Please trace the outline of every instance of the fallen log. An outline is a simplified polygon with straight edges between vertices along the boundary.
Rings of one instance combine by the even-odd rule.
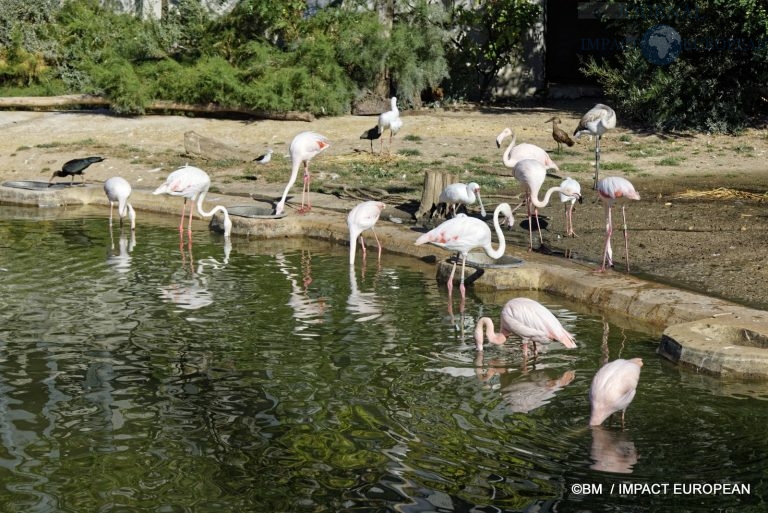
[[[290,121],[302,121],[311,122],[316,118],[312,113],[296,111],[276,112],[233,107],[226,107],[215,104],[199,105],[186,104],[168,101],[154,101],[144,108],[146,112],[183,112],[202,115],[208,115],[215,114],[223,116],[231,116],[235,115],[259,119]],[[36,97],[0,97],[0,109],[29,110],[38,110],[55,109],[65,107],[108,107],[112,104],[109,99],[98,95],[77,94],[71,95]]]

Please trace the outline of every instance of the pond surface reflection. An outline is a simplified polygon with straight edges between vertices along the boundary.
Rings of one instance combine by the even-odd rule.
[[[260,511],[406,512],[551,511],[711,511],[735,508],[758,511],[766,496],[764,481],[768,443],[762,429],[768,419],[766,386],[758,383],[726,383],[676,368],[654,355],[659,335],[556,298],[532,292],[479,293],[469,287],[464,314],[450,314],[446,290],[435,283],[433,266],[385,254],[380,268],[373,259],[349,269],[347,248],[319,241],[246,241],[234,237],[230,248],[219,235],[196,230],[193,247],[180,246],[174,222],[140,215],[136,234],[109,230],[106,212],[93,209],[42,211],[0,207],[0,480],[0,500],[6,511]],[[523,294],[547,305],[577,339],[577,350],[552,349],[525,363],[517,340],[476,353],[472,336],[476,318],[487,315],[497,320],[504,301]],[[615,422],[589,430],[588,387],[600,363],[620,357],[645,359],[637,395],[627,412],[625,431]],[[617,484],[748,483],[749,494],[674,494],[618,493]],[[592,484],[589,494],[573,485]]]

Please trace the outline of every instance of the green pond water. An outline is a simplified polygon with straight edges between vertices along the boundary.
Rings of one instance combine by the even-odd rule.
[[[435,282],[433,265],[385,254],[379,268],[373,258],[349,271],[346,247],[320,241],[250,241],[234,237],[230,247],[196,218],[193,247],[180,247],[176,219],[140,215],[135,237],[108,226],[106,210],[89,208],[44,210],[0,207],[0,512],[365,512],[766,511],[768,466],[768,387],[760,383],[725,382],[674,366],[654,354],[659,337],[628,320],[606,318],[599,311],[531,291],[482,294],[469,288],[465,312],[450,314],[446,289]],[[517,340],[476,353],[472,339],[473,324],[481,314],[497,320],[504,301],[523,294],[547,305],[576,337],[579,349],[566,350],[555,344],[526,365]],[[588,387],[601,362],[620,357],[645,359],[637,395],[627,412],[624,431],[616,419],[602,428],[588,429]],[[737,494],[713,488],[725,484],[741,485]]]

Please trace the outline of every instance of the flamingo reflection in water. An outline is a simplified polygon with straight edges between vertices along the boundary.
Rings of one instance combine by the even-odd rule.
[[[605,472],[624,473],[632,473],[633,467],[638,462],[638,454],[634,443],[629,437],[626,431],[609,430],[601,426],[593,426],[591,430],[592,434],[592,442],[590,456],[594,463],[590,467],[591,469]]]
[[[330,309],[327,304],[325,296],[311,297],[309,287],[312,282],[311,252],[302,249],[301,256],[301,279],[295,269],[283,252],[276,253],[275,258],[280,272],[286,276],[291,287],[288,304],[293,309],[295,319],[301,321],[302,326],[297,326],[296,331],[305,331],[306,325],[323,324]]]
[[[203,308],[214,303],[214,297],[208,288],[208,277],[206,273],[206,268],[221,269],[228,264],[231,248],[231,240],[226,238],[224,244],[224,256],[221,262],[213,257],[201,259],[195,269],[191,246],[181,246],[182,266],[180,270],[174,273],[173,283],[160,288],[162,300],[173,303],[176,307],[186,310],[195,310]]]
[[[354,266],[349,266],[350,293],[347,300],[347,310],[356,317],[356,322],[364,322],[374,320],[378,318],[382,315],[382,304],[375,292],[361,292],[358,286],[356,272]]]
[[[131,254],[136,244],[136,234],[135,230],[125,230],[121,228],[117,248],[116,247],[113,233],[110,227],[110,248],[107,255],[107,262],[117,273],[126,273],[130,271],[131,263]]]
[[[507,410],[511,412],[528,413],[549,403],[557,393],[572,382],[575,377],[575,371],[567,370],[561,375],[552,378],[549,372],[543,370],[529,371],[525,362],[521,374],[511,372],[504,360],[497,358],[489,359],[486,366],[483,352],[477,352],[475,359],[475,375],[480,382],[489,382],[494,376],[500,376],[500,390]]]

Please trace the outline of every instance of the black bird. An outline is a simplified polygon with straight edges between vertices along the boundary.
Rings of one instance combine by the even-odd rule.
[[[371,146],[371,153],[373,153],[373,148],[372,146],[373,140],[379,139],[381,137],[381,133],[379,131],[378,125],[367,130],[361,134],[360,139],[369,139]]]
[[[49,181],[49,187],[53,179],[53,178],[71,176],[71,183],[73,183],[75,175],[80,175],[82,179],[82,183],[85,184],[83,173],[91,164],[103,161],[106,159],[102,157],[91,156],[89,157],[74,159],[66,162],[59,171],[55,171]]]
[[[548,222],[546,217],[540,216],[535,216],[535,215],[531,217],[530,223],[531,222],[531,227],[535,227],[538,219],[538,225],[541,229],[546,230],[548,226]],[[529,219],[523,219],[518,225],[525,230],[528,230],[529,224]]]

